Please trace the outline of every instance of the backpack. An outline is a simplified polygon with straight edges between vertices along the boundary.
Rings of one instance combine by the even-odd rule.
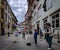
[[[48,36],[53,36],[55,31],[53,28],[53,33]]]

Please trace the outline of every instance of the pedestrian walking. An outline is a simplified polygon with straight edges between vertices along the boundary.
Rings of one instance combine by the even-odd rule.
[[[8,30],[8,37],[10,37],[10,30]]]
[[[10,32],[8,32],[8,38],[10,36]]]
[[[51,24],[50,23],[46,23],[47,28],[46,37],[46,41],[48,42],[49,46],[48,50],[49,49],[51,49],[52,42],[53,34],[53,29]]]
[[[25,33],[23,31],[23,38],[25,38]]]
[[[36,29],[35,28],[34,37],[35,44],[37,44],[37,37],[38,33]]]
[[[18,29],[15,33],[15,36],[18,37],[19,35]]]

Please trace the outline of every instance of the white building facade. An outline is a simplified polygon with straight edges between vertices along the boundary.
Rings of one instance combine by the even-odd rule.
[[[55,32],[56,35],[58,30],[60,31],[60,0],[39,0],[39,1],[36,7],[35,8],[34,10],[33,8],[32,19],[32,27],[33,25],[32,29],[34,34],[34,29],[38,29],[41,28],[44,32],[46,28],[45,23],[47,22],[51,23],[53,27],[56,31]]]

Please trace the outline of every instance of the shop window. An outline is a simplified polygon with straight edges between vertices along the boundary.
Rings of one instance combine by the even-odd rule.
[[[56,27],[59,27],[59,19],[56,19]]]
[[[55,28],[55,20],[52,21],[53,25],[52,23],[53,28]]]

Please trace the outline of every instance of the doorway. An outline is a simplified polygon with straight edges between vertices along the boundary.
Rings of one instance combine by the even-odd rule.
[[[41,21],[38,21],[37,24],[37,29],[39,35],[39,22]]]
[[[3,22],[2,24],[1,22],[1,35],[5,35],[4,32]]]

